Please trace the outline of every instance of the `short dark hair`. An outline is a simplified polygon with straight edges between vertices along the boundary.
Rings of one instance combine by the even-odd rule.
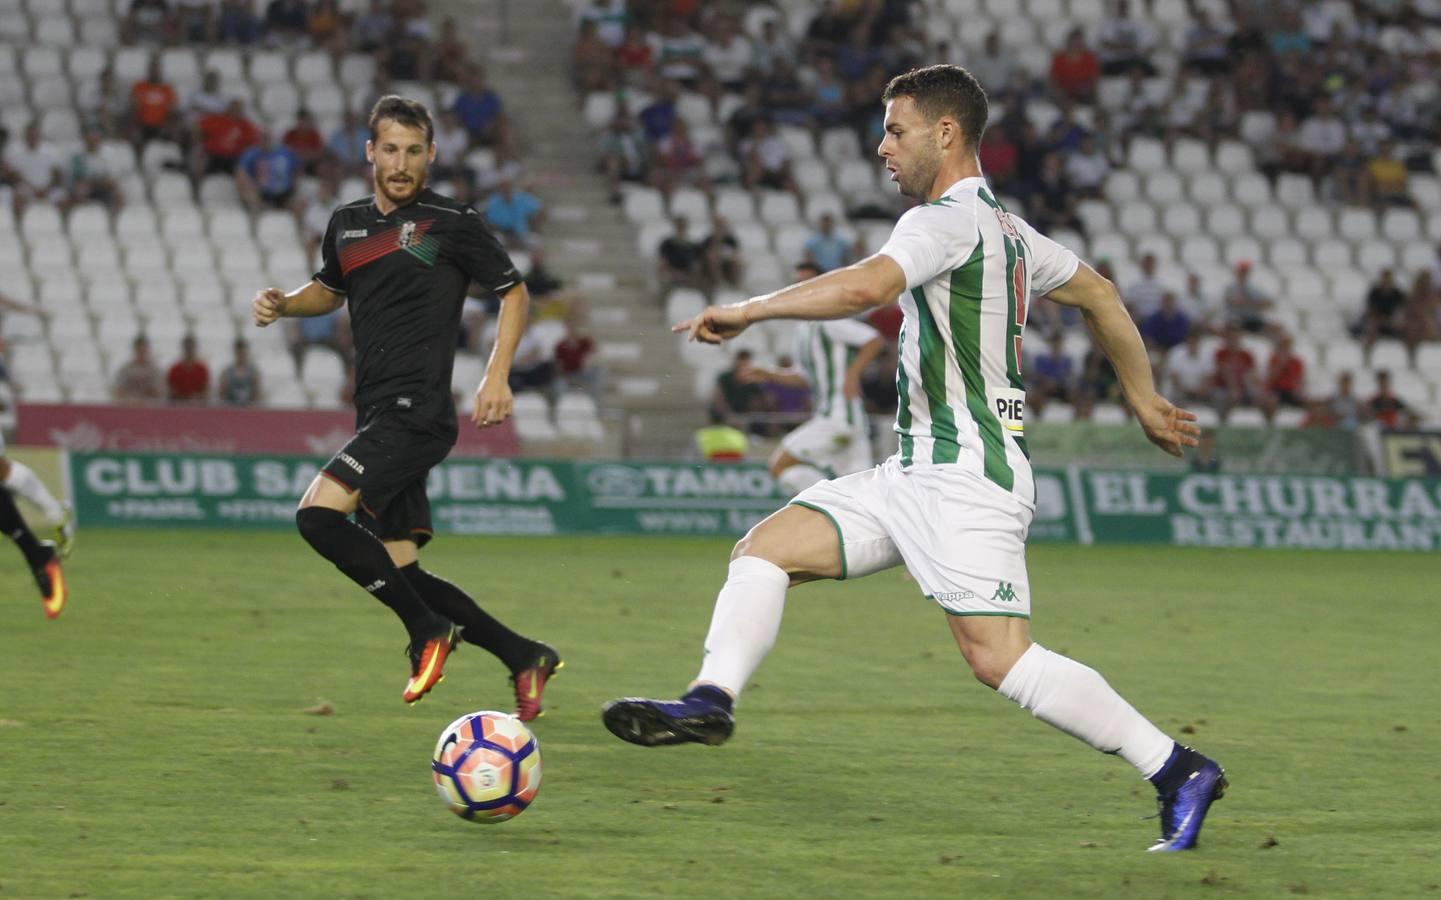
[[[979,147],[988,119],[988,102],[986,93],[974,76],[965,68],[949,64],[937,64],[912,70],[894,78],[889,82],[882,96],[882,101],[887,103],[899,96],[911,96],[922,115],[933,122],[946,115],[956,118],[968,146]]]
[[[380,98],[373,107],[369,120],[370,135],[372,141],[378,140],[378,127],[382,120],[389,119],[401,125],[425,130],[427,144],[432,142],[434,130],[432,118],[426,107],[420,102],[396,95],[387,95]]]

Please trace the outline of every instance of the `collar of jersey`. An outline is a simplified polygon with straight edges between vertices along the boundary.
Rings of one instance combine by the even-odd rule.
[[[419,203],[424,199],[426,195],[433,193],[427,185],[419,191],[412,200],[404,204],[398,206],[389,213],[380,213],[377,202],[378,192],[373,194],[370,207],[377,218],[384,219],[393,216],[410,207]]]
[[[970,181],[980,181],[983,185],[985,182],[984,176],[968,176],[957,181],[944,190],[940,196],[943,197],[951,196],[954,191],[962,185]]]

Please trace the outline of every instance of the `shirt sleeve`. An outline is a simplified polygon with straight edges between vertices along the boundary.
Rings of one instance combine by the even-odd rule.
[[[1022,219],[1012,216],[1011,220],[1024,234],[1029,252],[1029,259],[1031,274],[1031,293],[1038,296],[1044,295],[1067,283],[1075,274],[1081,262],[1074,252],[1042,234]]]
[[[473,207],[466,207],[455,240],[455,260],[457,265],[474,281],[497,295],[502,295],[522,281],[522,277],[513,264],[507,252],[487,226],[479,213]]]
[[[860,347],[881,336],[875,328],[856,319],[842,319],[823,322],[822,326],[831,339],[851,347]]]
[[[336,248],[337,232],[337,214],[332,212],[321,245],[322,266],[313,276],[313,280],[334,293],[341,294],[347,293],[345,280]]]
[[[977,245],[979,238],[974,207],[944,202],[914,207],[902,216],[889,239],[879,252],[896,261],[905,275],[907,289],[912,290],[965,263]]]

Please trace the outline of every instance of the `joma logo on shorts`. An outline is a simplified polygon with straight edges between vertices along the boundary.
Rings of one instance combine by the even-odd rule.
[[[360,474],[364,474],[364,466],[354,458],[348,454],[343,452],[338,455],[338,459]]]

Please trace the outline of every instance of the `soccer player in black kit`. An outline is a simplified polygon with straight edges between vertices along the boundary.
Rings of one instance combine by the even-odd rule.
[[[511,669],[518,718],[529,721],[541,713],[543,687],[562,663],[550,645],[520,636],[484,612],[461,588],[420,568],[417,552],[432,536],[426,474],[446,457],[459,435],[451,385],[462,305],[471,280],[501,296],[498,335],[474,402],[473,423],[482,428],[502,423],[513,411],[508,375],[527,314],[528,293],[506,252],[474,209],[426,188],[428,169],[435,156],[432,119],[423,104],[392,95],[379,99],[371,114],[367,158],[373,165],[375,195],[341,206],[333,213],[322,245],[323,266],[308,284],[287,294],[269,287],[253,298],[254,323],[262,328],[283,317],[324,315],[348,303],[355,345],[357,433],[322,469],[301,499],[296,516],[298,529],[311,547],[400,616],[408,632],[412,674],[402,696],[408,704],[420,700],[441,678],[445,660],[460,638],[489,650]]]

